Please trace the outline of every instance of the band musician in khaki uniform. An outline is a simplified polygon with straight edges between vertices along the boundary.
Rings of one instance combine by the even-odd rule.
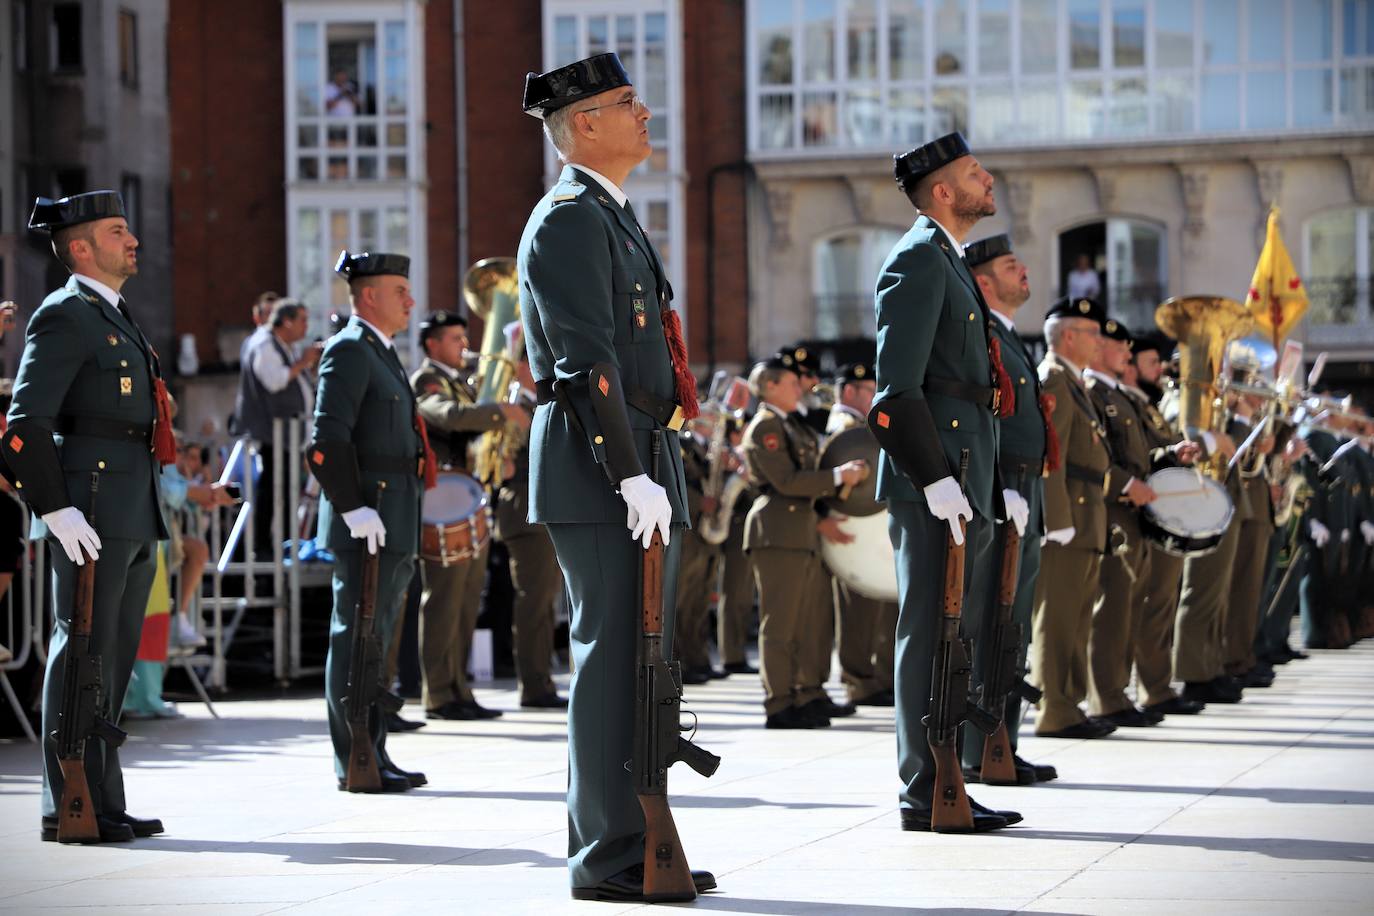
[[[423,588],[420,615],[420,651],[423,682],[422,699],[427,718],[469,720],[499,717],[501,712],[480,706],[468,685],[466,671],[484,580],[489,545],[485,543],[472,556],[445,564],[429,559],[422,560]],[[474,434],[501,428],[507,421],[528,429],[528,415],[516,405],[479,405],[461,370],[467,340],[466,321],[456,314],[435,311],[420,327],[420,339],[427,356],[411,378],[419,413],[426,425],[440,468],[468,472],[467,448]]]
[[[794,357],[786,352],[754,367],[749,380],[751,390],[760,401],[758,412],[745,431],[743,447],[750,482],[762,491],[747,516],[744,546],[754,563],[760,609],[759,641],[767,728],[809,728],[829,726],[828,698],[821,685],[823,673],[812,670],[815,654],[805,650],[807,609],[813,606],[809,590],[821,587],[822,573],[818,553],[821,526],[836,527],[839,521],[818,519],[813,502],[820,497],[837,493],[843,484],[859,482],[868,470],[862,461],[851,461],[836,469],[819,470],[819,448],[815,435],[793,415],[802,392]]]

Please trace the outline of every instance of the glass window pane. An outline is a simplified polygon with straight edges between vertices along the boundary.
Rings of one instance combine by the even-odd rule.
[[[588,46],[587,51],[588,56],[610,50],[609,43],[609,21],[607,16],[589,16],[586,21]]]
[[[1343,118],[1359,122],[1369,122],[1374,119],[1374,66],[1342,68],[1340,80],[1341,105],[1340,110]]]
[[[554,56],[556,64],[577,60],[577,18],[572,16],[556,16],[554,22],[554,34],[553,38]]]
[[[370,155],[361,155],[357,157],[356,166],[355,177],[360,180],[375,180],[377,177],[377,157]]]
[[[934,138],[956,131],[966,132],[968,128],[967,114],[968,108],[968,91],[966,87],[952,86],[938,86],[933,90],[929,128],[929,137]]]
[[[1164,134],[1190,132],[1194,129],[1194,95],[1192,74],[1171,74],[1158,77],[1154,80],[1155,132]]]
[[[912,89],[897,89],[890,92],[888,114],[889,136],[892,143],[905,149],[919,145],[924,142],[925,102],[924,95],[921,91]]]
[[[301,148],[310,148],[317,147],[319,143],[319,129],[317,124],[302,124],[298,126],[297,139],[297,145]]]
[[[321,92],[322,72],[321,68],[319,26],[315,23],[298,23],[295,28],[295,75],[297,86],[297,114],[302,116],[317,115],[321,110]]]
[[[1204,33],[1204,64],[1229,64],[1238,62],[1238,27],[1239,19],[1238,0],[1202,0],[1204,7],[1203,29]]]
[[[661,14],[649,14],[644,17],[645,34],[644,41],[644,77],[641,88],[642,97],[653,108],[665,108],[668,104],[668,93],[666,27],[666,17]],[[663,126],[668,126],[666,117]]]
[[[301,180],[313,181],[319,179],[319,161],[317,156],[303,156],[298,158],[297,163],[297,177]]]
[[[889,78],[893,80],[914,80],[924,76],[923,0],[888,0],[888,34]]]
[[[1369,0],[1343,0],[1343,48],[1346,56],[1365,56],[1374,55],[1374,4]]]
[[[759,149],[783,149],[795,146],[793,127],[794,97],[790,94],[772,94],[761,96],[759,102],[758,143]]]
[[[1147,134],[1149,129],[1148,103],[1144,78],[1119,80],[1114,81],[1112,88],[1111,116],[1109,120],[1108,129],[1111,134],[1119,136],[1137,136]]]
[[[330,241],[328,250],[331,254],[352,246],[350,213],[346,210],[330,210],[329,215],[329,233]],[[348,287],[337,274],[332,274],[333,280],[330,291],[330,304],[337,309],[348,304]]]
[[[1072,69],[1097,69],[1101,66],[1100,35],[1100,0],[1067,0],[1069,21],[1070,65]]]
[[[802,145],[808,147],[833,145],[837,139],[836,93],[832,92],[809,92],[804,94],[802,105]]]
[[[1333,21],[1330,0],[1292,0],[1293,52],[1294,59],[1298,61],[1326,61],[1332,57]]]
[[[367,251],[374,251],[380,249],[379,224],[379,212],[373,208],[358,211],[358,232],[356,244],[356,248]]]
[[[1247,60],[1251,62],[1278,62],[1282,60],[1284,40],[1284,0],[1248,0],[1248,39]]]
[[[375,113],[378,95],[377,74],[377,45],[376,26],[369,22],[330,22],[326,28],[325,43],[325,68],[330,82],[324,86],[323,97],[325,112],[333,118],[350,118],[360,114],[370,115]]]
[[[386,46],[384,83],[385,87],[385,110],[387,114],[404,114],[407,109],[408,83],[407,62],[405,46],[405,27],[403,22],[387,22],[385,26]]]
[[[757,49],[759,64],[759,83],[765,85],[790,84],[793,78],[792,27],[792,0],[758,0],[755,9],[755,20],[758,44]]]
[[[332,156],[327,158],[327,166],[326,173],[327,179],[333,181],[342,180],[346,180],[350,177],[348,163],[348,158],[345,156]]]
[[[1015,139],[1016,113],[1010,84],[976,86],[975,91],[974,119],[972,125],[972,133],[976,143],[996,144],[1008,142]]]
[[[846,38],[847,73],[850,80],[875,80],[878,75],[878,50],[877,5],[876,0],[847,0],[844,6]]]
[[[1249,72],[1246,76],[1246,130],[1284,128],[1286,121],[1286,78],[1282,71]]]
[[[805,0],[803,10],[803,70],[805,82],[829,82],[835,79],[834,53],[835,31],[835,0]]]
[[[313,208],[304,208],[296,212],[296,287],[301,298],[306,302],[319,301],[320,293],[322,258],[321,220],[320,210]]]
[[[1022,84],[1020,88],[1020,121],[1017,128],[1017,136],[1025,140],[1051,139],[1059,136],[1059,96],[1057,83],[1032,82]]]
[[[348,125],[331,124],[327,128],[327,145],[331,147],[340,147],[347,146],[349,132]]]
[[[386,144],[393,147],[404,147],[406,143],[407,130],[404,122],[388,122],[386,130]]]
[[[1234,74],[1204,74],[1201,86],[1201,130],[1233,130],[1240,128],[1239,107],[1239,77]]]
[[[386,250],[390,252],[408,255],[410,253],[408,228],[409,220],[406,209],[402,207],[388,207],[385,212],[386,236]]]
[[[643,167],[646,172],[665,172],[668,168],[668,145],[667,141],[668,123],[667,118],[654,118],[649,122],[648,127],[652,150],[650,156],[645,162]]]
[[[881,94],[877,88],[849,90],[844,96],[844,140],[848,146],[878,146],[883,144]]]
[[[637,72],[635,17],[627,15],[616,16],[614,25],[615,33],[614,46],[631,78],[638,83],[646,79],[646,75]],[[661,20],[662,14],[652,17]],[[646,90],[641,86],[641,94]]]
[[[979,0],[978,19],[979,72],[985,74],[1001,74],[1010,72],[1011,45],[1010,40],[1010,0]]]
[[[934,16],[935,44],[934,70],[936,75],[968,73],[968,43],[966,9],[966,0],[935,0],[937,5]]]
[[[1158,68],[1181,67],[1191,67],[1193,62],[1193,0],[1155,0],[1155,61]]]
[[[1057,51],[1056,18],[1057,0],[1021,0],[1021,72],[1027,74],[1040,74],[1055,73],[1057,66]]]
[[[377,144],[377,128],[375,124],[370,123],[362,124],[357,124],[356,135],[356,142],[359,147],[375,147]]]
[[[1298,70],[1293,73],[1293,93],[1294,127],[1316,127],[1330,125],[1333,120],[1334,110],[1332,94],[1332,71],[1325,69],[1317,70]]]
[[[1066,102],[1065,136],[1073,138],[1085,138],[1102,136],[1104,128],[1102,83],[1098,80],[1076,80],[1069,83]]]
[[[387,166],[386,171],[386,179],[405,179],[407,176],[407,161],[405,155],[390,155],[386,157]]]
[[[1308,319],[1316,323],[1332,323],[1348,319],[1347,303],[1354,299],[1357,270],[1356,257],[1357,211],[1352,208],[1319,215],[1308,222],[1308,233],[1310,257],[1303,277],[1313,295]]]
[[[1112,13],[1113,67],[1118,68],[1136,68],[1143,67],[1145,62],[1144,45],[1145,37],[1145,12],[1143,0],[1113,0]]]

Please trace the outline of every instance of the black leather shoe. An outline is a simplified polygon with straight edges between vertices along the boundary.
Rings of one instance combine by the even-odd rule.
[[[1239,692],[1230,688],[1229,684],[1223,683],[1221,678],[1206,682],[1190,682],[1186,683],[1181,697],[1185,700],[1207,704],[1232,704],[1240,702],[1241,696]]]
[[[1168,700],[1146,706],[1142,709],[1148,714],[1155,713],[1166,715],[1195,715],[1201,712],[1205,707],[1206,703],[1176,696]]]
[[[842,718],[854,715],[857,711],[856,704],[852,703],[838,704],[834,702],[829,696],[820,699],[829,718]]]
[[[132,826],[123,820],[103,815],[95,815],[99,836],[98,840],[75,841],[82,843],[109,843],[132,842],[136,835]],[[41,830],[40,837],[42,842],[57,842],[58,820],[56,816],[42,816],[41,821]],[[156,833],[163,832],[159,821],[145,821],[144,824],[152,823],[157,825]]]
[[[1046,782],[1054,780],[1058,778],[1057,770],[1053,765],[1033,764],[1018,756],[1014,756],[1014,762],[1018,770],[1028,768],[1032,771],[1037,782]]]
[[[1004,810],[994,810],[987,807],[970,798],[969,800],[970,806],[976,817],[978,814],[991,815],[1003,818],[1008,826],[1014,825],[1021,822],[1023,818],[1019,812]]]
[[[154,818],[140,818],[134,817],[125,812],[118,815],[113,815],[111,819],[129,826],[132,830],[135,837],[145,838],[164,833],[164,826],[160,819]]]
[[[900,808],[901,827],[902,831],[928,832],[932,830],[930,810],[920,811],[908,808]],[[985,832],[1000,829],[1009,825],[1005,817],[986,811],[973,809],[973,827],[971,832]],[[963,833],[971,831],[942,829],[936,832],[949,833]]]
[[[388,713],[386,717],[386,730],[390,733],[406,732],[416,730],[425,727],[426,723],[412,720],[406,720],[396,713]]]
[[[1266,688],[1271,687],[1275,679],[1275,674],[1271,666],[1263,664],[1258,664],[1246,673],[1243,679],[1243,687],[1248,688]]]
[[[853,704],[858,706],[891,707],[895,705],[895,697],[892,691],[888,690],[883,690],[865,697],[853,700]]]
[[[700,685],[709,682],[711,679],[704,669],[693,668],[682,671],[682,681],[684,685]]]
[[[1116,730],[1116,725],[1097,719],[1086,719],[1082,721],[1058,730],[1047,732],[1036,732],[1037,737],[1063,738],[1070,739],[1093,739],[1105,737]]]
[[[568,705],[568,700],[554,692],[542,696],[522,699],[520,704],[522,708],[551,709],[566,709]]]
[[[338,778],[338,791],[350,791],[356,794],[368,794],[397,793],[409,791],[413,786],[410,779],[398,772],[382,767],[379,771],[380,779],[380,788],[375,790],[369,789],[348,789],[345,778]]]
[[[730,674],[759,674],[758,669],[746,662],[735,662],[724,664],[724,671]]]
[[[728,678],[730,673],[722,669],[715,669],[708,666],[705,670],[706,670],[711,680],[723,679]]]
[[[1033,785],[1037,780],[1032,770],[1028,767],[1015,766],[1016,785]],[[974,784],[981,783],[981,767],[964,767],[962,771],[965,783]]]
[[[1132,706],[1097,718],[1101,721],[1120,727],[1150,727],[1157,723],[1140,710]]]
[[[643,865],[636,864],[592,887],[573,887],[571,893],[573,898],[578,900],[666,902],[683,901],[693,899],[684,895],[656,895],[651,898],[645,896],[643,888]],[[717,887],[717,882],[713,874],[707,871],[692,870],[691,874],[695,891],[699,894]]]
[[[469,706],[455,701],[451,701],[436,709],[426,710],[426,718],[440,720],[462,720],[467,721],[476,719],[477,715]]]
[[[812,723],[812,727],[820,728],[829,727],[831,723],[829,708],[832,703],[828,697],[813,700],[800,707],[801,713]]]
[[[1309,654],[1298,649],[1290,647],[1285,647],[1290,660],[1304,660],[1310,658]]]
[[[422,787],[429,783],[424,773],[417,771],[409,771],[397,766],[384,749],[378,761],[380,767],[384,770],[388,770],[406,778],[410,783],[411,787]]]
[[[810,718],[799,707],[789,707],[781,711],[767,716],[765,726],[769,729],[808,729],[816,727]]]
[[[480,706],[475,700],[464,705],[473,714],[472,718],[480,720],[496,719],[502,717],[503,711]]]

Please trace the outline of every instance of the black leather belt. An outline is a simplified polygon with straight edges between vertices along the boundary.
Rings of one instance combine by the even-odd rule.
[[[1000,390],[989,386],[982,386],[935,377],[927,376],[922,389],[928,393],[957,398],[996,412],[1000,404]]]
[[[146,444],[151,442],[152,426],[132,423],[106,418],[77,415],[63,415],[56,418],[53,432],[66,436],[71,435],[100,438]]]
[[[358,460],[360,469],[376,473],[387,473],[420,476],[420,458],[389,455],[381,455],[373,453],[359,453]]]
[[[1015,475],[1024,470],[1038,476],[1043,463],[1043,459],[1013,454],[1005,452],[999,452],[999,468],[1004,475]]]
[[[662,398],[643,389],[635,388],[626,388],[624,394],[626,403],[653,419],[664,427],[677,431],[681,429],[684,419],[680,406],[674,401]],[[558,400],[554,379],[536,381],[536,389],[537,403],[541,405]],[[585,383],[580,383],[577,387],[585,387]],[[565,390],[572,385],[564,384]]]
[[[1065,466],[1065,473],[1068,478],[1090,483],[1100,487],[1105,485],[1106,475],[1104,471],[1096,471],[1085,466],[1067,462]]]

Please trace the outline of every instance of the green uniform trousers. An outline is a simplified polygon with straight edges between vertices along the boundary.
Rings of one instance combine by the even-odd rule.
[[[744,517],[738,514],[733,517],[729,535],[722,546],[720,579],[717,607],[717,642],[722,664],[741,664],[747,662],[747,646],[750,622],[754,612],[755,576],[751,559],[743,550]]]
[[[512,612],[515,659],[522,701],[537,699],[555,693],[555,686],[551,674],[552,657],[554,649],[554,617],[553,602],[561,590],[562,583],[552,542],[544,530],[536,528],[533,532],[505,541],[514,596]]]
[[[1235,557],[1224,637],[1224,670],[1229,675],[1243,675],[1255,666],[1254,642],[1260,625],[1261,604],[1270,557],[1269,544],[1274,528],[1266,515],[1241,522]]]
[[[334,765],[336,776],[344,778],[351,742],[344,702],[347,695],[354,636],[354,623],[361,592],[364,551],[339,551],[334,567],[332,583],[333,601],[326,666],[326,698],[329,727],[334,750]],[[383,550],[380,555],[374,616],[374,628],[379,638],[382,659],[388,657],[396,629],[396,620],[402,609],[403,599],[414,570],[415,557]],[[385,753],[386,733],[385,723],[374,707],[370,727],[378,757]]]
[[[1209,554],[1186,558],[1185,563],[1174,639],[1174,677],[1186,683],[1200,683],[1210,681],[1224,674],[1223,640],[1233,568],[1242,525],[1239,521],[1232,521],[1216,550]]]
[[[819,588],[822,577],[819,558],[809,551],[777,548],[761,548],[750,552],[758,590],[760,619],[759,634],[760,671],[765,693],[764,704],[766,714],[772,715],[792,706],[801,706],[819,697],[820,673],[814,670],[815,654],[805,642],[805,628],[814,614],[812,595]]]
[[[860,701],[891,688],[880,675],[880,668],[885,668],[889,678],[893,661],[882,662],[878,658],[880,624],[890,621],[895,626],[897,603],[867,597],[858,593],[837,577],[835,582],[838,616],[838,634],[837,647],[842,679],[849,701]],[[888,636],[884,641],[887,653],[891,655],[892,637]]]
[[[1141,532],[1136,510],[1113,506],[1109,510],[1109,523],[1120,526],[1127,539],[1124,553],[1114,553],[1102,558],[1099,591],[1093,609],[1088,648],[1090,684],[1089,709],[1092,716],[1104,716],[1131,708],[1133,704],[1125,693],[1131,678],[1133,653],[1132,644],[1136,618],[1141,616],[1141,599],[1148,580],[1150,552]]]
[[[488,546],[484,545],[475,557],[445,567],[434,561],[422,560],[423,589],[421,598],[419,643],[422,675],[422,704],[427,711],[434,711],[451,702],[466,704],[476,702],[467,679],[467,670],[487,567]]]
[[[895,717],[898,742],[899,776],[904,785],[899,798],[902,807],[926,811],[932,808],[935,768],[923,720],[929,711],[943,602],[943,584],[948,524],[932,515],[924,502],[893,500],[889,502],[889,535],[896,553],[896,568],[900,606],[896,632]],[[965,596],[961,635],[976,642],[985,628],[988,590],[992,579],[993,525],[977,514],[966,529]]]
[[[709,605],[716,553],[695,531],[683,530],[676,600],[677,615],[674,640],[677,655],[684,669],[709,668],[711,664],[709,653]]]
[[[593,886],[644,859],[644,819],[626,762],[632,758],[637,648],[639,636],[643,550],[621,523],[549,523],[548,528],[571,600],[570,638],[573,670],[569,693],[568,728],[569,780],[567,797],[570,878],[573,887]],[[675,613],[676,578],[683,528],[675,527],[663,560],[664,654],[670,655]]]
[[[117,723],[136,658],[149,594],[156,572],[156,541],[133,541],[104,538],[96,566],[89,651],[99,659],[103,691],[98,712],[106,720]],[[65,687],[64,682],[77,569],[54,538],[45,543],[53,566],[54,628],[49,643],[42,704],[43,780],[41,811],[44,816],[55,816],[64,784],[57,756],[57,743],[52,734],[58,729]],[[84,759],[87,779],[95,811],[108,817],[125,813],[126,803],[118,750],[93,737],[86,742]]]
[[[1018,671],[1025,670],[1030,645],[1036,581],[1040,571],[1042,550],[1039,535],[1028,534],[1021,538],[1017,590],[1013,611],[1013,620],[1020,628],[1020,642],[1018,652]],[[1022,716],[1022,699],[1017,693],[1011,693],[1006,698],[1003,708],[1003,717],[1013,752],[1017,749]],[[969,767],[980,767],[985,736],[975,728],[965,728],[961,744],[963,764]],[[987,671],[992,660],[983,650],[990,650],[990,642],[986,638],[975,649],[974,683],[985,683]],[[1000,578],[1001,551],[1003,524],[998,524],[989,576]],[[995,619],[996,607],[990,607],[987,613],[989,624]],[[996,602],[996,588],[990,591],[990,600]]]
[[[1043,549],[1040,573],[1036,586],[1030,652],[1031,682],[1043,692],[1036,719],[1036,733],[1057,731],[1086,720],[1078,705],[1086,699],[1089,688],[1087,653],[1093,606],[1099,589],[1101,553],[1047,542]]]
[[[1135,619],[1132,644],[1137,678],[1137,700],[1140,705],[1147,706],[1166,702],[1178,696],[1171,686],[1173,675],[1172,646],[1184,564],[1183,558],[1167,552],[1151,542],[1149,546],[1150,557],[1138,614]]]

